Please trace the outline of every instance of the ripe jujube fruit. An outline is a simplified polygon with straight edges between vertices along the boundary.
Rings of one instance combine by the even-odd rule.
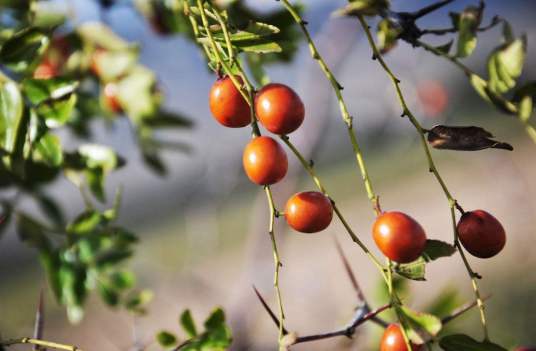
[[[376,244],[385,256],[394,261],[400,263],[407,263],[416,260],[422,253],[426,245],[426,234],[420,224],[411,217],[401,212],[393,211],[391,212],[385,212],[378,216],[373,226],[373,237]]]
[[[289,87],[282,84],[273,83],[265,86],[258,92],[255,101],[255,111],[258,118],[264,127],[272,133],[280,135],[288,134],[296,130],[303,122],[305,112],[303,103],[298,95]]]
[[[380,351],[409,351],[406,345],[400,326],[397,324],[390,324],[385,330],[380,343]],[[420,351],[421,349],[420,345],[411,344],[412,351]]]
[[[489,258],[498,254],[504,248],[506,241],[506,236],[505,231],[502,225],[494,216],[483,210],[475,210],[463,214],[460,219],[457,225],[458,236],[463,246],[474,256],[481,258]]]
[[[49,60],[45,58],[42,62],[38,65],[33,73],[33,78],[36,79],[48,79],[53,78],[57,76],[59,71],[58,67]]]
[[[286,175],[288,167],[288,161],[286,153],[276,140],[270,137],[264,136],[259,136],[250,141],[245,148],[243,154],[243,166],[247,175],[252,182],[261,185],[268,185],[276,183],[282,179]]]
[[[287,201],[285,212],[285,217],[288,224],[297,231],[305,233],[313,233],[321,231],[328,227],[333,217],[333,210],[331,202],[325,195],[319,192],[301,192],[294,195]]]
[[[210,91],[209,100],[210,109],[215,119],[221,124],[227,127],[236,128],[245,127],[251,123],[251,112],[250,107],[240,92],[235,86],[229,76],[218,79],[213,85]],[[242,82],[240,77],[236,76],[236,78],[241,84]]]

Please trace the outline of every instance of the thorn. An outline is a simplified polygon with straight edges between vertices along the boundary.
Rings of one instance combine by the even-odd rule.
[[[313,168],[315,164],[313,159],[310,159],[309,162],[309,167],[312,168]]]
[[[309,24],[308,21],[306,21],[302,19],[301,21],[300,19],[300,24],[305,26]]]
[[[320,60],[320,58],[319,54],[315,52],[313,55],[313,59],[316,60]]]
[[[372,60],[377,60],[377,55],[375,54],[372,55]]]
[[[252,285],[253,288],[255,293],[263,306],[271,318],[278,328],[279,328],[279,321],[275,314],[274,313],[270,308],[260,293],[255,286],[256,285]],[[284,335],[288,334],[288,332],[283,326],[282,330]]]
[[[42,339],[43,335],[44,327],[44,290],[45,289],[41,288],[39,295],[38,303],[35,316],[34,329],[33,337],[36,339]],[[35,351],[44,350],[40,346],[34,344],[33,349]]]
[[[357,295],[358,300],[362,302],[366,302],[363,294],[360,288],[354,273],[352,270],[348,260],[344,253],[340,244],[336,237],[334,237],[334,240],[337,251],[342,262],[345,270],[355,291]]]
[[[337,86],[338,89],[342,91],[343,89],[344,91],[344,86],[343,86],[338,82],[336,82]]]
[[[400,84],[401,83],[400,79],[396,78],[395,79],[396,84]]]
[[[431,173],[435,172],[434,171],[430,166],[429,171]]]

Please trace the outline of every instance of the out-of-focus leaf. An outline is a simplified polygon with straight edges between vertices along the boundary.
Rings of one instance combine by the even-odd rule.
[[[517,114],[517,108],[514,103],[510,102],[500,95],[489,89],[488,83],[477,75],[472,73],[469,78],[471,84],[477,93],[486,101],[493,105],[498,109],[503,112],[509,114]]]
[[[98,289],[101,296],[103,300],[107,305],[112,306],[116,306],[118,305],[120,301],[120,297],[117,291],[111,286],[107,284],[100,282],[98,285]]]
[[[23,117],[23,108],[24,106],[21,94],[16,83],[8,80],[0,81],[0,145],[6,152],[14,152],[17,142],[17,138]]]
[[[17,216],[17,231],[21,240],[29,245],[38,249],[39,250],[46,251],[50,252],[52,248],[51,243],[49,239],[46,234],[47,228],[42,224],[30,217],[24,214],[20,213]]]
[[[456,288],[448,288],[443,290],[439,295],[432,300],[424,310],[433,315],[443,317],[448,315],[455,310],[460,303],[459,298],[459,294]]]
[[[104,51],[94,55],[94,64],[96,65],[100,79],[104,81],[113,81],[125,75],[137,64],[138,54],[136,50],[127,50],[123,51]]]
[[[108,172],[114,170],[118,165],[118,159],[117,155],[114,150],[109,147],[103,145],[95,144],[83,144],[78,149],[78,153],[85,158],[87,167],[92,168],[102,168],[103,171]]]
[[[86,297],[87,291],[85,286],[86,274],[85,268],[75,264],[64,262],[59,269],[59,277],[61,288],[61,295],[62,303],[66,305],[68,318],[73,323],[78,323],[83,317],[83,310],[82,306]]]
[[[124,306],[129,310],[135,313],[141,314],[145,313],[145,307],[153,298],[153,293],[148,290],[143,290],[138,292],[132,293],[128,298]]]
[[[430,145],[437,149],[445,149],[463,151],[476,151],[491,148],[509,150],[513,150],[512,146],[506,143],[493,140],[493,135],[487,131],[480,127],[471,126],[469,127],[457,127],[438,125],[428,131],[427,141]]]
[[[64,98],[64,97],[74,93],[78,86],[78,82],[69,79],[57,77],[59,78],[43,79],[25,79],[22,83],[23,90],[30,101],[33,105],[38,105],[47,100],[52,100]]]
[[[23,72],[28,70],[39,61],[42,54],[44,53],[48,46],[50,41],[47,35],[41,30],[37,28],[29,27],[18,32],[5,42],[0,49],[0,62],[4,64],[15,72]]]
[[[439,332],[441,330],[442,326],[441,320],[435,316],[430,314],[414,311],[406,307],[402,307],[401,310],[403,312],[405,321],[409,324],[408,336],[414,343],[418,344],[422,344],[428,341],[431,337],[435,337]]]
[[[91,44],[96,47],[112,51],[119,51],[128,50],[132,48],[130,44],[118,36],[107,26],[100,22],[87,22],[77,27],[77,31],[83,40]]]
[[[56,27],[64,23],[67,18],[67,14],[60,9],[59,6],[54,5],[58,5],[50,1],[41,1],[37,2],[30,2],[30,12],[31,24],[36,27],[45,28],[49,28]]]
[[[193,124],[191,120],[186,117],[170,111],[161,110],[153,116],[148,117],[142,120],[146,126],[154,128],[170,128],[174,127],[179,128],[191,128]]]
[[[187,309],[181,314],[180,319],[180,324],[188,336],[188,337],[193,338],[197,336],[197,331],[194,320],[193,319],[190,310]]]
[[[153,72],[139,65],[131,69],[129,74],[117,83],[118,98],[121,106],[123,107],[127,115],[132,118],[135,124],[139,124],[142,119],[156,114],[158,110],[159,102],[155,97],[155,89],[156,80]]]
[[[484,6],[482,2],[479,7],[469,6],[458,16],[452,15],[453,21],[456,21],[455,27],[459,31],[456,56],[462,58],[471,55],[477,44],[477,30],[481,22]]]
[[[132,272],[128,271],[119,271],[112,273],[110,276],[110,282],[113,287],[118,290],[125,290],[134,287],[136,281],[136,277],[135,276]]]
[[[52,198],[44,194],[40,193],[35,195],[35,198],[40,208],[49,219],[53,220],[55,224],[60,225],[64,224],[64,217],[61,209],[56,201]]]
[[[526,43],[526,37],[522,37],[500,47],[493,52],[488,61],[489,87],[493,92],[504,93],[515,87],[517,78],[521,75],[525,59]]]
[[[499,345],[489,342],[490,341],[479,342],[469,336],[462,334],[455,334],[442,337],[439,344],[442,349],[446,351],[508,351]]]
[[[69,233],[78,234],[82,235],[90,233],[96,229],[101,223],[101,215],[97,211],[91,210],[87,210],[81,214],[72,222],[67,226],[67,230]]]
[[[347,5],[340,9],[334,12],[333,15],[338,16],[356,16],[360,15],[373,16],[377,15],[383,11],[387,10],[389,7],[389,0],[352,0]]]
[[[396,273],[406,278],[413,280],[422,281],[426,280],[425,277],[425,270],[426,262],[423,257],[419,257],[416,261],[404,264],[398,264],[393,267]]]
[[[382,19],[378,24],[377,34],[378,42],[378,48],[381,54],[384,54],[388,52],[396,46],[398,37],[401,33],[402,29],[391,21],[387,19]]]
[[[84,174],[85,174],[88,185],[91,192],[98,200],[102,202],[106,201],[105,183],[105,176],[102,168],[98,167],[93,167],[95,168],[90,168],[85,170]]]
[[[525,84],[514,91],[513,102],[517,104],[518,108],[518,116],[522,121],[527,122],[531,118],[534,106],[534,99],[536,96],[536,81],[532,81]]]
[[[167,348],[173,347],[177,342],[177,338],[173,333],[166,331],[161,331],[156,335],[156,339],[160,346]]]
[[[59,167],[63,162],[63,154],[61,144],[58,136],[48,133],[41,137],[35,146],[33,158],[35,159],[33,161],[42,162],[52,167]]]

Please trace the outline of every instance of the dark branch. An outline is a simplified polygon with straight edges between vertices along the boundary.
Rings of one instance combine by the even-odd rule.
[[[277,318],[275,314],[270,308],[260,293],[254,285],[253,284],[253,288],[255,293],[263,306],[271,318],[278,328],[280,327],[278,318]],[[288,334],[288,332],[283,325],[282,330],[284,335]]]
[[[445,317],[441,320],[443,325],[448,323],[466,312],[476,306],[478,302],[475,299],[475,301],[468,303],[464,305],[452,312],[449,316]],[[492,297],[491,296],[490,294],[482,299],[482,301],[485,301]]]
[[[374,311],[366,313],[363,307],[357,310],[356,314],[350,325],[338,330],[326,333],[317,334],[300,337],[296,338],[295,344],[308,342],[342,336],[345,336],[351,338],[355,333],[355,331],[360,325],[369,320],[371,320],[375,317],[380,313],[391,307],[391,305],[389,304],[379,308]]]
[[[428,34],[435,35],[439,35],[437,36],[453,33],[455,33],[459,30],[453,27],[452,28],[438,29],[423,29],[421,32],[422,35],[426,35]],[[483,32],[488,30],[494,27],[502,22],[502,19],[498,16],[497,15],[493,17],[488,25],[475,29],[479,32]]]
[[[419,10],[412,13],[412,18],[417,19],[429,14],[449,4],[456,0],[443,0],[425,7]]]

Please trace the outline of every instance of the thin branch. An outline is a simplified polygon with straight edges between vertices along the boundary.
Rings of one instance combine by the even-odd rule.
[[[444,325],[448,323],[466,312],[478,305],[478,300],[473,300],[475,301],[466,304],[460,307],[454,311],[448,316],[444,317],[441,321],[443,325]],[[492,296],[490,295],[489,295],[481,299],[484,301],[488,300]]]
[[[421,30],[421,35],[426,35],[428,34],[441,36],[442,35],[454,33],[458,32],[457,28],[451,27],[453,28],[435,29],[425,29]],[[476,31],[481,32],[487,31],[487,30],[491,29],[502,22],[502,20],[499,16],[495,15],[491,20],[489,24],[485,26],[477,28]]]
[[[7,347],[15,345],[26,344],[36,345],[40,346],[59,350],[74,351],[82,351],[82,349],[76,346],[47,341],[38,339],[30,338],[25,337],[25,338],[7,340],[5,341],[0,341],[0,346],[4,346]]]
[[[280,328],[283,330],[283,334],[287,336],[288,332],[285,327],[280,324],[279,320],[260,293],[254,285],[253,284],[253,288],[256,295],[263,306],[279,330]]]
[[[412,13],[412,17],[415,19],[418,19],[426,15],[430,14],[430,13],[439,9],[451,3],[456,0],[443,0],[425,7],[419,10]]]
[[[301,337],[297,337],[293,344],[297,344],[336,337],[345,336],[350,338],[354,335],[356,330],[359,326],[367,321],[372,319],[382,312],[392,307],[390,304],[381,307],[371,312],[364,312],[364,309],[359,309],[356,314],[350,325],[334,331],[330,332],[310,335]]]
[[[44,322],[45,324],[44,315],[44,290],[45,289],[41,288],[38,301],[35,317],[33,339],[42,339],[44,330]],[[33,350],[36,351],[43,350],[39,345],[34,345]]]
[[[451,213],[451,217],[455,239],[455,243],[457,247],[467,271],[470,277],[475,295],[478,303],[485,340],[488,340],[488,333],[486,321],[484,304],[481,298],[477,282],[477,276],[470,266],[465,256],[463,249],[459,243],[456,226],[456,219],[455,212],[456,208],[463,210],[457,203],[456,199],[452,195],[438,171],[433,160],[430,150],[425,137],[425,131],[420,124],[409,108],[400,87],[400,80],[394,74],[386,64],[373,39],[368,25],[363,16],[358,16],[359,21],[367,37],[374,56],[390,78],[393,84],[401,107],[403,111],[402,115],[407,117],[415,128],[420,138],[423,149],[428,162],[429,171],[433,173],[437,181],[441,187],[447,199]],[[461,67],[465,67],[462,63],[458,63]],[[452,62],[458,62],[456,59]]]

